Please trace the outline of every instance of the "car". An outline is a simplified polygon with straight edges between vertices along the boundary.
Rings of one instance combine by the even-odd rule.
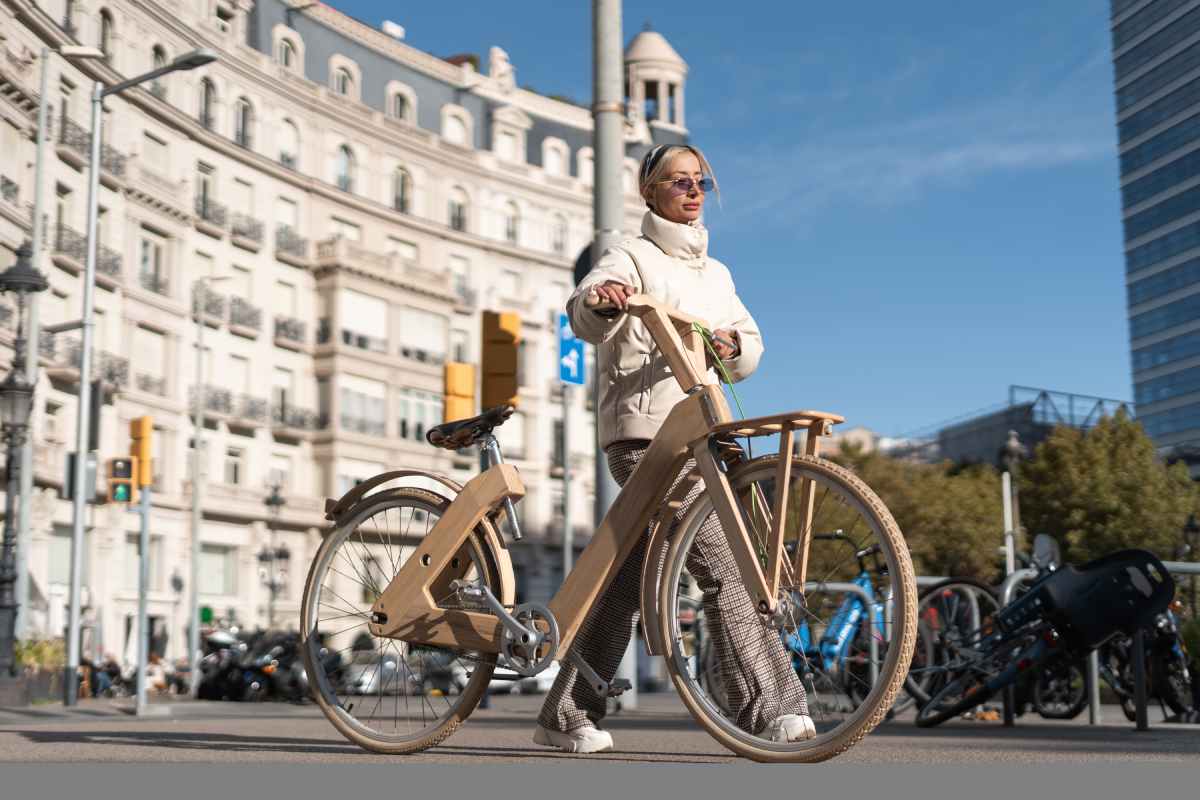
[[[556,661],[551,663],[548,667],[534,676],[517,681],[514,688],[521,694],[543,694],[548,693],[560,671],[560,663]]]
[[[373,651],[358,651],[353,654],[349,664],[345,666],[343,673],[342,690],[348,694],[374,694],[382,691],[390,694],[396,693],[401,671],[406,684],[404,694],[415,694],[419,687],[414,686],[415,680],[407,669],[401,669],[399,661],[395,655],[386,655],[381,658],[380,654]]]

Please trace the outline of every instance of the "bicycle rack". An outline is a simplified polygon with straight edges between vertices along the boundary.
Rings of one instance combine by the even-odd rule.
[[[805,582],[804,589],[806,594],[812,591],[850,592],[859,596],[867,610],[869,637],[869,672],[872,688],[877,683],[879,666],[878,644],[875,634],[877,619],[875,604],[876,600],[866,590],[854,583],[842,582]],[[891,628],[885,625],[885,631],[890,642]]]
[[[1011,601],[1016,589],[1022,582],[1036,578],[1038,571],[1030,568],[1024,568],[1015,571],[1006,578],[1001,589],[1001,608],[1006,607]],[[1015,723],[1015,689],[1012,685],[1003,690],[1003,726],[1012,727]]]

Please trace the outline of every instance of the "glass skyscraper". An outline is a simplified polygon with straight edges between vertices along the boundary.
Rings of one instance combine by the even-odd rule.
[[[1195,475],[1200,474],[1200,0],[1111,0],[1111,19],[1134,394],[1138,417],[1164,453],[1185,459]]]

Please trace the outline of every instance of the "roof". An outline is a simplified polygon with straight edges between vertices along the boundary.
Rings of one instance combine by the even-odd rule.
[[[634,37],[624,52],[626,61],[667,61],[685,65],[684,61],[665,38],[658,31],[644,30]]]

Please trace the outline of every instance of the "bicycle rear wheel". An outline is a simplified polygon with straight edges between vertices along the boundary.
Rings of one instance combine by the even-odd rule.
[[[422,489],[401,487],[370,495],[353,508],[325,539],[310,568],[302,603],[303,658],[313,697],[332,724],[350,740],[370,751],[392,754],[410,753],[432,747],[450,735],[473,710],[486,690],[496,664],[496,655],[409,644],[400,640],[373,636],[367,627],[371,606],[449,506],[447,498]],[[485,585],[500,597],[498,566],[486,536],[475,529],[463,550],[471,561],[462,579]],[[452,598],[434,598],[444,607],[456,607]]]
[[[905,684],[906,691],[921,705],[925,703],[959,674],[971,660],[971,651],[979,646],[992,629],[999,604],[992,589],[985,583],[970,578],[950,578],[927,588],[922,592],[918,613],[923,629],[929,632],[933,646],[933,656],[923,665],[914,665]]]
[[[897,525],[878,497],[850,471],[816,457],[793,456],[791,506],[784,538],[796,539],[800,482],[810,480],[815,491],[811,532],[830,532],[830,538],[812,537],[807,580],[801,586],[789,560],[784,566],[779,596],[800,598],[771,620],[758,613],[730,563],[723,533],[708,495],[702,495],[674,533],[659,588],[665,659],[672,680],[693,717],[724,746],[745,757],[766,762],[812,762],[826,760],[851,747],[880,722],[891,707],[912,658],[917,625],[915,581],[908,552]],[[765,513],[774,497],[778,455],[739,464],[728,475],[760,557],[764,557],[769,523]],[[816,739],[777,743],[770,736],[772,718],[800,711],[794,684],[788,680],[793,654],[784,649],[782,637],[797,633],[806,621],[811,642],[819,642],[827,629],[848,629],[850,640],[815,645],[796,655],[809,713],[818,729]],[[863,624],[864,636],[854,636],[855,623],[838,614],[846,595],[860,596],[842,585],[854,581],[874,602],[860,604],[858,614],[873,615],[875,598],[891,609]],[[712,661],[694,650],[695,634],[680,619],[702,598],[707,642],[714,652],[720,679],[714,678]],[[855,552],[877,547],[885,567],[877,573],[859,570]]]

